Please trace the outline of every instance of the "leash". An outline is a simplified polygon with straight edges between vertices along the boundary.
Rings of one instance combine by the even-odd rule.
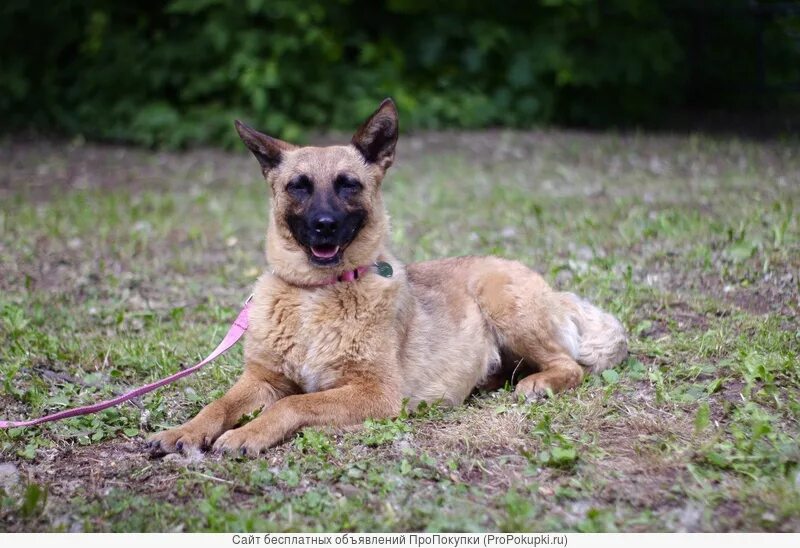
[[[148,393],[182,378],[190,375],[226,352],[239,341],[248,327],[248,311],[252,298],[252,294],[247,300],[225,336],[219,344],[207,357],[197,364],[157,381],[135,389],[109,400],[90,405],[65,410],[31,420],[16,421],[0,420],[0,429],[19,427],[28,427],[72,417],[95,413]]]

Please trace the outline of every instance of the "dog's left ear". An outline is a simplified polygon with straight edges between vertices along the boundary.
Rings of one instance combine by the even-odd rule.
[[[383,101],[379,107],[370,117],[356,132],[352,138],[351,142],[362,155],[368,163],[377,164],[384,172],[393,164],[396,143],[398,138],[398,115],[396,107],[392,99],[388,98]]]
[[[281,140],[270,137],[250,127],[238,120],[235,120],[235,127],[244,144],[249,148],[261,165],[263,175],[266,179],[268,172],[278,166],[282,160],[284,153],[296,149],[296,146]]]

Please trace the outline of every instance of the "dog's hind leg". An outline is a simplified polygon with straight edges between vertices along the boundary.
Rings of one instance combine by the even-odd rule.
[[[288,393],[294,392],[289,381],[281,375],[255,367],[248,367],[228,392],[202,409],[199,414],[181,426],[154,434],[148,440],[149,447],[154,451],[173,452],[207,448],[222,434],[236,425],[242,416],[259,408],[269,406]]]
[[[528,397],[561,391],[579,385],[586,370],[596,372],[620,362],[627,352],[627,341],[624,330],[617,320],[572,294],[553,291],[539,275],[519,263],[497,259],[479,267],[473,280],[475,297],[496,335],[499,345],[536,367],[539,371],[521,380],[515,391]]]

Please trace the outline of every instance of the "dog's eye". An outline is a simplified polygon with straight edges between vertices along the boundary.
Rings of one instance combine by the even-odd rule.
[[[362,184],[356,179],[351,176],[345,175],[339,175],[334,182],[335,193],[341,197],[345,197],[353,195],[359,192],[362,188]]]
[[[296,199],[303,199],[309,196],[313,193],[313,184],[307,176],[301,175],[291,180],[286,186],[286,190],[290,195]]]

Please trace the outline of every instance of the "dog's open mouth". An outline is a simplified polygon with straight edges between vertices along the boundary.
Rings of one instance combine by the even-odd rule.
[[[311,246],[312,253],[316,258],[321,259],[329,259],[333,258],[337,254],[339,250],[339,246],[335,245],[318,245],[316,246]]]
[[[314,245],[310,246],[311,253],[313,262],[319,265],[331,265],[339,262],[340,256],[340,246],[331,244],[327,245]]]

